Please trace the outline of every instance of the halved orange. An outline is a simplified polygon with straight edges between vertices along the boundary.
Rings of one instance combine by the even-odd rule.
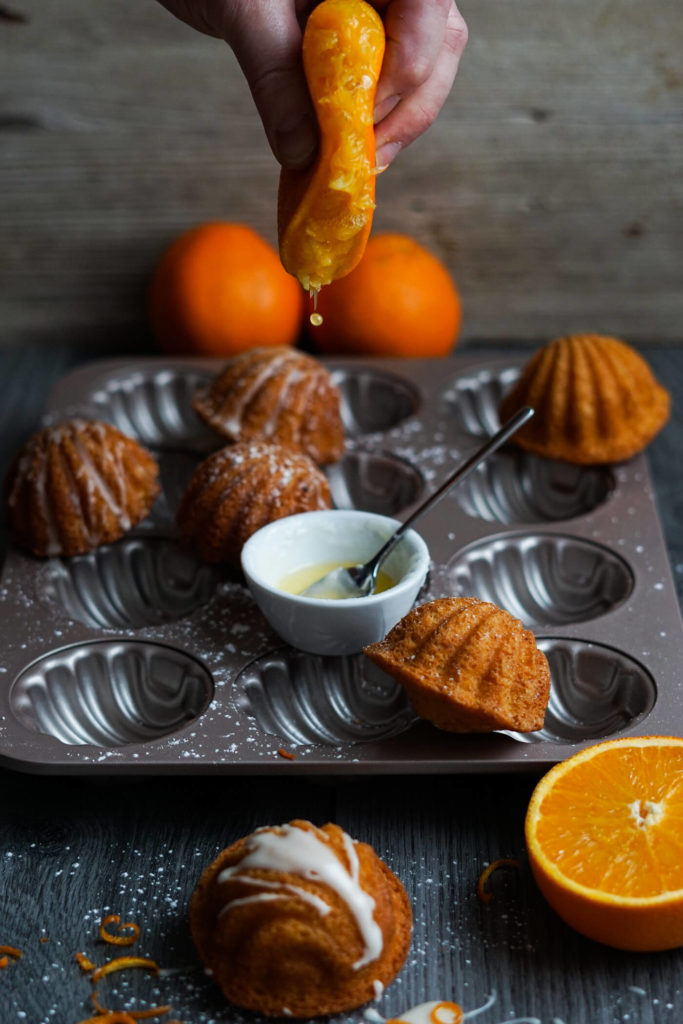
[[[312,293],[352,270],[363,254],[372,223],[374,209],[375,181],[374,99],[385,47],[384,24],[374,8],[363,0],[325,0],[314,8],[304,29],[303,46],[304,71],[318,121],[320,135],[318,156],[310,170],[282,170],[278,198],[278,228],[280,255],[284,268]]]
[[[620,738],[590,746],[553,767],[536,786],[526,814],[525,835],[532,872],[546,900],[566,923],[591,939],[625,950],[656,951],[683,946],[683,738],[662,736]]]

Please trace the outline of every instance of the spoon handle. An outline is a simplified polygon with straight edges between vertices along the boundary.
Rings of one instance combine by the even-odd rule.
[[[445,480],[401,525],[380,549],[366,567],[365,578],[373,577],[382,561],[398,542],[406,531],[423,515],[429,510],[451,489],[454,484],[463,480],[490,454],[504,443],[527,421],[534,415],[534,409],[525,406],[511,417],[482,447],[477,450],[449,476]]]

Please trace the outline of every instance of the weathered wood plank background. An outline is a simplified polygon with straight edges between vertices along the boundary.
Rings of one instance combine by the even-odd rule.
[[[615,333],[635,342],[682,340],[683,128],[683,22],[679,5],[665,0],[572,0],[462,0],[471,38],[456,86],[436,125],[380,179],[376,227],[412,232],[445,259],[459,283],[465,301],[464,341],[495,339],[536,342],[565,331],[591,329]],[[227,46],[189,30],[152,1],[12,0],[12,10],[26,19],[0,22],[0,344],[66,341],[133,348],[149,344],[143,300],[149,273],[164,246],[181,230],[209,218],[244,219],[274,242],[277,170],[240,71]]]

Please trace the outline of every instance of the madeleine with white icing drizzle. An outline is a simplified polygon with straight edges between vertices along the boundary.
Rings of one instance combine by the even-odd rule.
[[[242,441],[262,439],[279,443],[303,452],[321,466],[338,460],[345,449],[340,392],[326,367],[312,356],[295,349],[284,346],[251,349],[233,358],[216,378],[199,388],[192,404],[196,413],[213,430],[229,441]]]
[[[103,544],[114,542],[147,516],[159,491],[158,466],[153,456],[136,441],[109,424],[96,420],[74,418],[44,428],[30,437],[17,455],[7,479],[8,517],[14,541],[39,556],[75,555],[87,552]]]
[[[202,875],[190,907],[190,927],[201,958],[231,1003],[271,1016],[281,1016],[284,1006],[293,1017],[311,1017],[349,1010],[369,1001],[396,976],[405,959],[410,941],[411,909],[403,886],[367,844],[355,842],[336,825],[317,826],[298,820],[285,825],[262,828],[224,850]]]

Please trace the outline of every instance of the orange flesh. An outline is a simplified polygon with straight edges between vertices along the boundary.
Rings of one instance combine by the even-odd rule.
[[[683,746],[668,746],[662,750],[652,744],[607,751],[573,767],[571,771],[558,778],[539,803],[533,837],[547,859],[570,881],[600,892],[626,898],[652,898],[683,889]]]
[[[305,171],[283,171],[280,179],[279,214],[280,255],[283,265],[310,293],[351,271],[361,258],[372,224],[375,189],[374,99],[386,41],[381,18],[365,0],[326,0],[314,9],[306,25],[303,44],[304,69],[319,125],[320,149],[312,169]]]

